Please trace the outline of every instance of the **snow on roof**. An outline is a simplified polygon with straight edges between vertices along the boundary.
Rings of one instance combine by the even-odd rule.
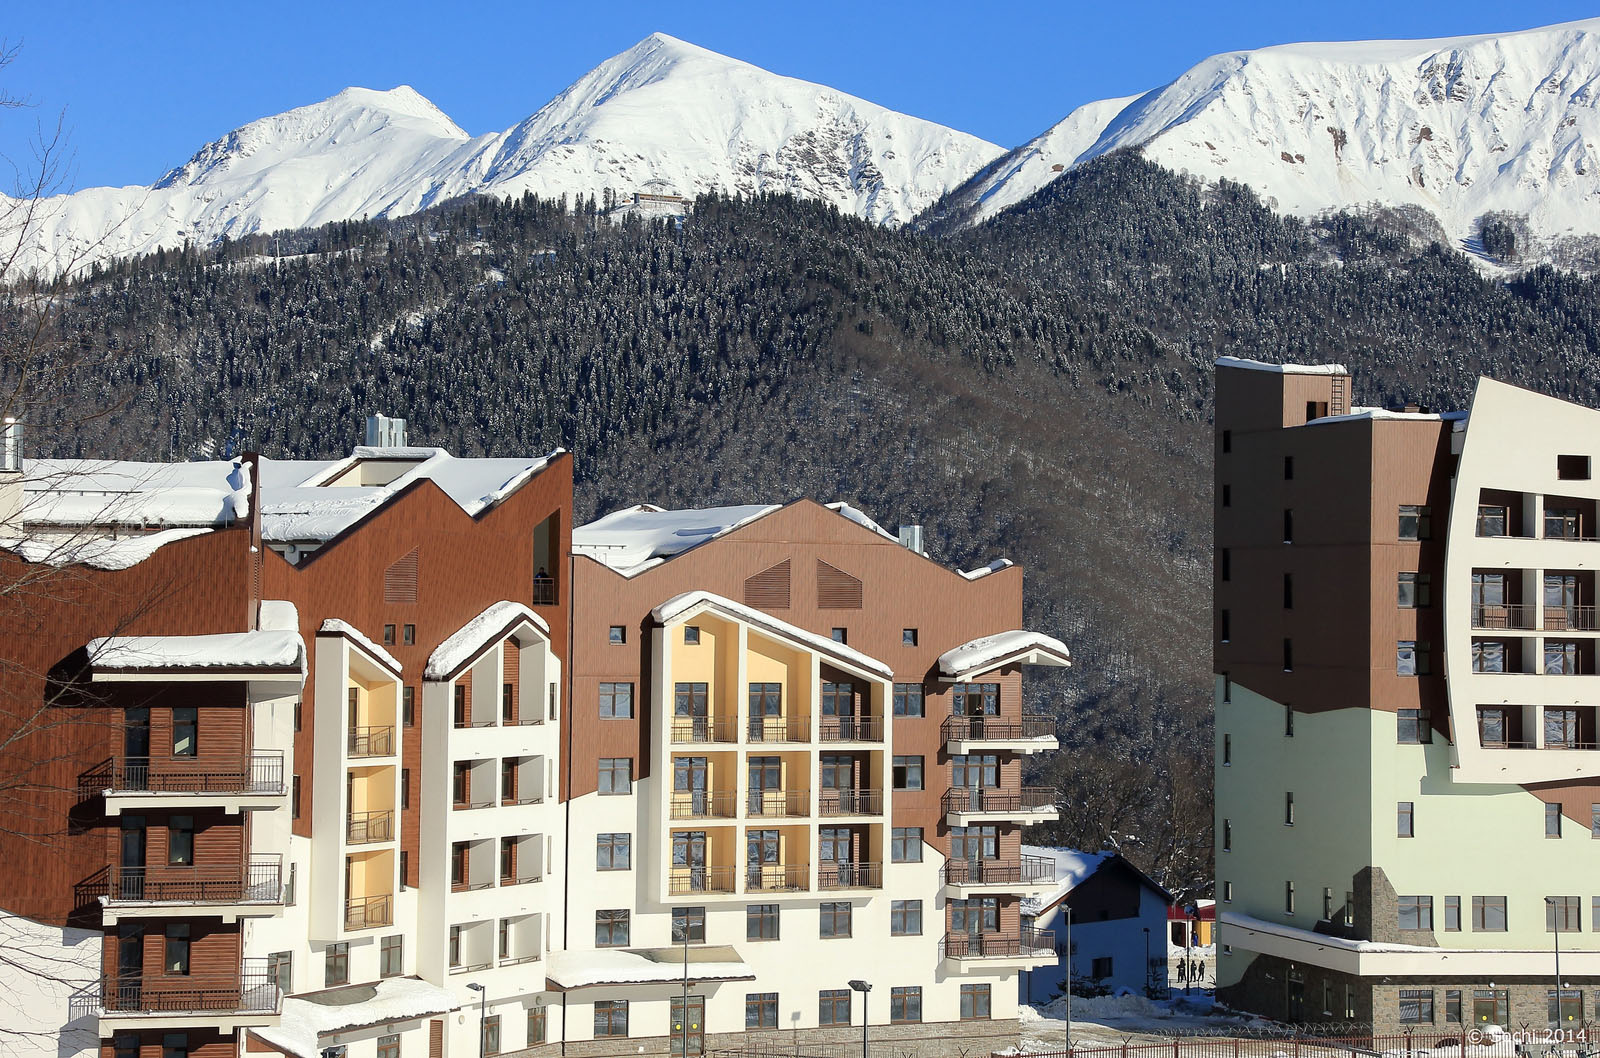
[[[1317,365],[1282,364],[1228,356],[1216,358],[1215,366],[1287,374],[1310,375],[1349,375],[1350,373],[1344,365],[1336,363]]]
[[[1371,407],[1353,407],[1348,414],[1327,416],[1309,420],[1306,425],[1316,425],[1363,420],[1370,421],[1445,421],[1453,422],[1465,420],[1469,414],[1464,411],[1456,411],[1439,413],[1411,412]]]
[[[1315,943],[1331,948],[1359,952],[1391,952],[1429,954],[1439,954],[1441,949],[1437,947],[1394,943],[1353,940],[1293,927],[1257,918],[1232,911],[1223,911],[1219,920],[1223,923],[1295,939],[1314,938]],[[1447,952],[1452,955],[1476,951],[1504,951],[1505,949],[1476,949],[1451,947]]]
[[[779,505],[743,505],[667,511],[647,503],[614,512],[575,529],[572,534],[572,551],[595,559],[625,577],[632,577],[698,545],[719,537],[779,509]]]
[[[240,461],[207,461],[180,463],[160,463],[108,460],[71,460],[39,459],[24,464],[24,499],[21,517],[24,524],[69,525],[206,526],[228,524],[249,514],[250,484],[248,468]]]
[[[180,636],[134,636],[97,638],[88,643],[88,653],[95,669],[124,670],[172,670],[193,669],[305,671],[305,646],[298,632],[283,630]]]
[[[349,623],[338,619],[326,619],[319,628],[319,634],[340,635],[348,638],[398,676],[402,671],[402,665],[396,658]]]
[[[424,679],[433,680],[447,679],[480,653],[512,624],[527,620],[547,636],[550,630],[546,621],[524,604],[512,601],[500,601],[491,605],[441,643],[430,656],[424,671]]]
[[[688,974],[691,981],[725,981],[754,979],[754,974],[732,946],[692,946],[686,955],[683,948],[630,950],[610,949],[556,951],[549,956],[546,976],[558,987],[567,990],[598,985],[681,982],[685,975],[684,959],[688,958]]]
[[[1014,565],[1011,560],[1004,558],[998,558],[986,565],[972,570],[958,571],[959,575],[968,580],[976,580]]]
[[[292,602],[280,600],[262,600],[258,607],[258,628],[262,630],[299,630],[299,616],[297,607]]]
[[[1070,651],[1060,640],[1038,632],[1023,630],[1014,630],[978,638],[945,652],[938,659],[937,666],[941,676],[948,679],[958,679],[966,675],[990,670],[1012,660],[1024,660],[1028,663],[1070,666]]]
[[[875,521],[857,508],[846,502],[838,501],[826,505],[828,509],[832,510],[849,520],[865,527],[885,538],[899,543],[899,536],[890,533]]]
[[[672,597],[652,610],[652,615],[659,623],[666,624],[702,604],[708,605],[765,632],[803,643],[811,649],[888,679],[892,678],[893,670],[882,662],[847,646],[752,608],[707,591],[693,591]]]
[[[321,1037],[373,1025],[409,1021],[459,1010],[459,1002],[445,989],[413,977],[384,978],[372,984],[355,985],[283,1000],[281,1017],[277,1025],[252,1027],[248,1030],[262,1040],[297,1058],[321,1058]]]
[[[56,566],[81,565],[104,570],[124,570],[142,562],[166,544],[212,532],[211,528],[182,528],[117,538],[87,534],[0,539],[0,549],[10,550],[28,562]]]
[[[1022,855],[1039,857],[1053,861],[1055,865],[1056,885],[1050,892],[1024,898],[1023,909],[1032,914],[1059,902],[1081,883],[1095,873],[1113,857],[1114,853],[1085,853],[1076,849],[1032,846],[1024,844],[1021,848]]]

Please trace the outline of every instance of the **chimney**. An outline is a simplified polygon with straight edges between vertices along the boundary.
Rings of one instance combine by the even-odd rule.
[[[0,424],[0,531],[8,533],[21,531],[20,518],[24,500],[24,483],[22,447],[24,427],[17,419],[7,417]]]
[[[367,418],[365,443],[367,447],[388,448],[402,448],[407,446],[407,424],[404,418],[393,418],[380,414],[374,414]]]
[[[901,545],[910,550],[920,555],[926,555],[923,544],[923,527],[919,524],[916,525],[902,525],[898,527],[898,538]]]

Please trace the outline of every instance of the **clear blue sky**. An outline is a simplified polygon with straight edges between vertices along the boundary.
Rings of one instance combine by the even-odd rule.
[[[698,3],[692,0],[446,4],[395,0],[382,4],[324,2],[85,3],[16,0],[0,17],[0,37],[23,48],[14,64],[0,73],[0,91],[37,104],[27,111],[0,111],[0,156],[26,161],[30,135],[65,110],[74,154],[73,185],[151,183],[203,144],[248,121],[325,98],[350,84],[382,89],[410,83],[472,134],[506,128],[528,115],[590,68],[657,29],[779,73],[811,80],[1011,146],[1032,137],[1084,102],[1156,88],[1209,54],[1293,41],[1442,36],[1506,31],[1594,16],[1595,4],[1560,0],[1413,2],[1342,0],[1312,4],[1266,0],[1235,3],[1121,0],[1002,3],[896,2]]]

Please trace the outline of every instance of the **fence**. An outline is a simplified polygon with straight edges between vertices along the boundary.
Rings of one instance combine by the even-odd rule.
[[[1275,1026],[1258,1029],[1239,1027],[1220,1030],[1194,1030],[1193,1035],[1181,1032],[1159,1041],[1086,1044],[1065,1050],[994,1054],[990,1058],[1354,1058],[1511,1058],[1540,1054],[1582,1058],[1600,1052],[1600,1035],[1591,1036],[1589,1027],[1550,1029],[1528,1025],[1506,1031],[1487,1031],[1475,1027],[1419,1030],[1395,1034],[1378,1034],[1343,1023],[1325,1025]]]

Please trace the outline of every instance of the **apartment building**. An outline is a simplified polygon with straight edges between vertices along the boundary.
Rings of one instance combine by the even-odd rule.
[[[257,458],[172,465],[74,461],[0,465],[0,574],[38,599],[0,612],[5,774],[19,776],[0,800],[0,904],[44,965],[35,1004],[56,1052],[115,1058],[220,1058],[245,1052],[299,1058],[437,1058],[484,1053],[693,1053],[751,1030],[827,1042],[858,1037],[864,1020],[900,1050],[935,1049],[955,1035],[982,1047],[1014,1041],[1018,971],[1056,961],[1054,937],[1029,923],[1021,900],[1054,882],[1051,868],[1019,853],[1022,826],[1055,815],[1053,792],[1023,785],[1025,755],[1056,748],[1052,721],[1022,714],[1022,667],[1070,663],[1064,644],[1021,629],[1022,571],[1003,561],[965,573],[945,569],[849,507],[812,504],[674,512],[639,507],[571,529],[571,458],[461,459],[406,443],[380,419],[348,460],[286,461]],[[51,929],[101,940],[50,948]]]
[[[1456,1033],[1485,1025],[1572,1028],[1600,1009],[1600,807],[1594,583],[1600,412],[1483,378],[1466,413],[1352,407],[1350,374],[1339,364],[1305,367],[1225,359],[1217,363],[1215,545],[1216,876],[1219,996],[1233,1005],[1292,1022],[1368,1021],[1380,1030]]]

